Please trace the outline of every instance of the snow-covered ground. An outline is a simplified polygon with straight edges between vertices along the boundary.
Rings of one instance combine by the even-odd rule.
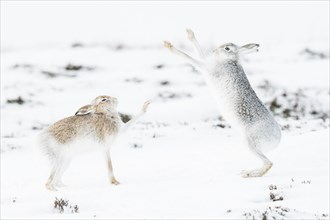
[[[192,2],[111,2],[62,2],[1,2],[1,219],[16,218],[61,218],[90,219],[94,218],[173,219],[183,218],[212,219],[329,219],[329,2]],[[240,44],[255,42],[261,44],[260,52],[245,57],[242,62],[249,80],[259,96],[275,115],[282,128],[283,138],[279,148],[267,154],[275,164],[265,177],[246,179],[240,177],[240,171],[258,167],[259,161],[242,144],[236,132],[219,115],[202,77],[199,73],[163,48],[162,41],[167,40],[190,53],[194,53],[185,36],[185,27],[193,28],[203,47],[208,51],[220,44],[231,41]],[[108,184],[105,165],[99,153],[84,154],[76,158],[62,179],[69,186],[56,192],[46,191],[44,184],[48,176],[49,168],[45,159],[35,147],[36,137],[44,127],[60,119],[74,114],[79,107],[88,103],[95,97],[105,94],[119,98],[119,111],[128,114],[136,114],[145,100],[153,100],[148,113],[140,122],[120,138],[112,150],[114,169],[117,178],[121,183],[118,187]],[[62,214],[54,205],[56,198],[69,201]],[[73,209],[77,204],[78,212]]]

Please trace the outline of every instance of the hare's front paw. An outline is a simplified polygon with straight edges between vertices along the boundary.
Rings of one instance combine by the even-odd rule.
[[[114,178],[111,179],[111,184],[115,185],[119,185],[121,183]]]
[[[194,33],[191,29],[186,29],[187,36],[189,40],[193,40],[195,38]]]
[[[164,41],[164,47],[165,47],[171,50],[173,49],[173,45],[169,42],[168,41]]]
[[[147,101],[143,104],[142,111],[145,113],[147,110],[151,102],[149,99],[148,101]]]

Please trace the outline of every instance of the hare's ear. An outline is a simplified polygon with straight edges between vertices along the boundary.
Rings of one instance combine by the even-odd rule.
[[[95,111],[95,109],[93,105],[86,105],[78,109],[78,111],[74,114],[78,116],[86,115],[92,113],[96,112]]]
[[[258,52],[259,44],[254,43],[250,43],[245,45],[244,45],[240,47],[239,46],[238,52],[241,54],[248,54],[254,52]]]

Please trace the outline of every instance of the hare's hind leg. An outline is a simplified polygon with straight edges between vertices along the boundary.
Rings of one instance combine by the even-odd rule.
[[[261,151],[258,147],[257,143],[254,142],[256,141],[250,140],[248,143],[249,147],[253,153],[263,161],[263,165],[261,168],[249,171],[242,171],[242,177],[246,177],[244,178],[251,177],[260,177],[266,174],[271,168],[273,164]]]
[[[71,159],[69,158],[65,158],[67,159],[62,159],[62,161],[59,167],[59,168],[56,173],[55,177],[54,182],[57,187],[63,187],[67,186],[62,182],[62,177],[64,173],[67,169],[69,166],[71,162]]]
[[[57,168],[54,164],[51,170],[51,173],[45,185],[47,189],[52,191],[56,191],[56,189],[52,183],[52,182]]]
[[[70,163],[71,160],[67,158],[57,158],[52,165],[51,173],[46,183],[46,188],[49,190],[53,191],[57,191],[57,187],[66,186],[62,183],[61,179],[64,172],[67,168]]]
[[[47,189],[53,191],[57,191],[57,190],[54,183],[54,179],[59,169],[59,165],[58,161],[55,161],[52,165],[51,173],[45,185]]]
[[[115,185],[119,185],[120,184],[119,180],[118,182],[114,176],[113,168],[111,159],[110,154],[110,150],[106,150],[105,153],[106,159],[108,170],[108,174],[110,183]]]

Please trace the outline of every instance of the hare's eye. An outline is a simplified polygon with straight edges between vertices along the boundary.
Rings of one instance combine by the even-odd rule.
[[[107,100],[108,99],[103,98],[105,99],[100,100],[103,102]]]
[[[228,47],[223,48],[227,51],[230,51],[230,48]]]

